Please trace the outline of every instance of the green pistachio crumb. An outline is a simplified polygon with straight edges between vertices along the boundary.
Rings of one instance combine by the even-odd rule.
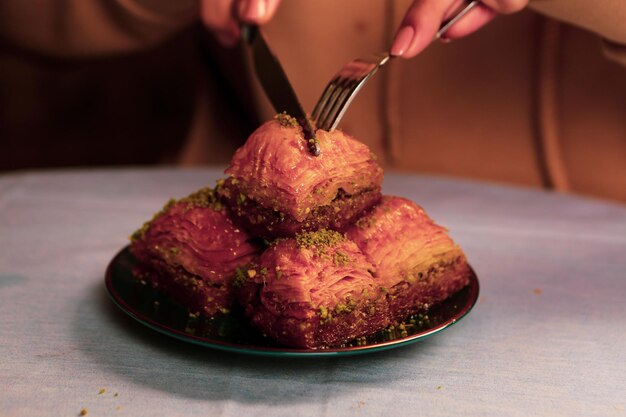
[[[333,260],[333,261],[336,266],[343,266],[349,263],[350,262],[350,258],[345,253],[338,251],[334,253]]]
[[[236,289],[237,288],[241,287],[247,283],[248,277],[246,273],[247,268],[241,267],[236,267],[232,286],[233,285]]]
[[[321,229],[317,231],[300,233],[296,235],[296,240],[299,247],[308,249],[315,248],[318,252],[323,253],[325,252],[327,248],[334,247],[339,243],[344,241],[345,237],[340,233],[335,231],[325,229]]]
[[[335,311],[336,314],[340,314],[344,313],[349,312],[349,309],[347,305],[343,303],[338,303],[335,307],[334,311]]]
[[[130,238],[131,242],[142,239],[155,220],[169,211],[177,204],[186,204],[188,209],[197,207],[204,208],[212,208],[213,210],[220,211],[224,210],[224,207],[221,203],[214,189],[209,187],[204,187],[179,200],[171,198],[168,201],[161,210],[154,214],[151,220],[144,223],[141,228],[140,228],[133,233]]]
[[[375,224],[375,220],[367,216],[362,217],[356,221],[356,226],[361,229],[366,229],[371,227]]]
[[[321,324],[326,324],[332,320],[332,315],[328,308],[324,306],[320,306],[319,309],[319,315]]]
[[[357,306],[357,304],[355,301],[348,298],[345,303],[339,303],[335,306],[334,311],[335,314],[340,314],[349,313],[355,310]]]
[[[281,126],[286,127],[298,127],[299,125],[296,119],[285,112],[275,114],[274,118]]]

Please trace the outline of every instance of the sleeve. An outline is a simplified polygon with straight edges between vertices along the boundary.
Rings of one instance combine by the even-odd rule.
[[[6,45],[56,57],[86,57],[129,52],[149,47],[163,40],[194,21],[198,16],[198,0],[28,0],[24,1],[0,1],[0,40]]]
[[[529,7],[537,12],[564,22],[586,29],[599,35],[602,39],[604,55],[608,58],[621,64],[626,67],[626,20],[626,1],[622,0],[531,0]]]

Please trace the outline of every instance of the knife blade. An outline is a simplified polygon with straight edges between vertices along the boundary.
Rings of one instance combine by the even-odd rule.
[[[319,143],[315,136],[315,130],[303,109],[288,78],[276,56],[269,47],[266,40],[258,26],[252,25],[244,25],[242,29],[244,39],[251,49],[255,73],[266,94],[277,113],[285,112],[296,119],[302,130],[310,153],[316,157],[320,154]]]

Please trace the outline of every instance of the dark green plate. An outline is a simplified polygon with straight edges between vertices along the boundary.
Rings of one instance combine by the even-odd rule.
[[[425,313],[408,318],[402,326],[384,330],[359,341],[328,349],[297,349],[285,347],[266,338],[250,325],[240,311],[234,311],[228,314],[213,318],[193,317],[189,315],[187,309],[164,294],[158,292],[149,285],[142,284],[133,277],[132,272],[136,262],[127,246],[113,258],[107,269],[105,279],[106,287],[114,303],[130,316],[141,323],[157,331],[181,340],[203,346],[228,351],[255,355],[276,356],[294,356],[303,357],[336,355],[352,355],[368,353],[404,346],[424,339],[453,325],[466,315],[474,306],[479,294],[479,282],[473,270],[469,285],[449,299]]]

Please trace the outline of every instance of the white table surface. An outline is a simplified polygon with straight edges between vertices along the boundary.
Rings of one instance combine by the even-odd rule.
[[[76,416],[84,407],[90,416],[497,416],[626,416],[626,205],[533,190],[434,177],[386,174],[384,192],[405,196],[421,204],[433,218],[450,229],[452,237],[462,246],[481,281],[481,296],[474,310],[457,325],[425,341],[395,350],[355,357],[304,359],[261,358],[221,352],[170,339],[133,321],[116,308],[107,297],[103,283],[105,267],[117,251],[127,243],[127,236],[160,208],[169,197],[180,197],[221,177],[221,170],[124,169],[116,170],[78,170],[0,175],[0,416]]]

